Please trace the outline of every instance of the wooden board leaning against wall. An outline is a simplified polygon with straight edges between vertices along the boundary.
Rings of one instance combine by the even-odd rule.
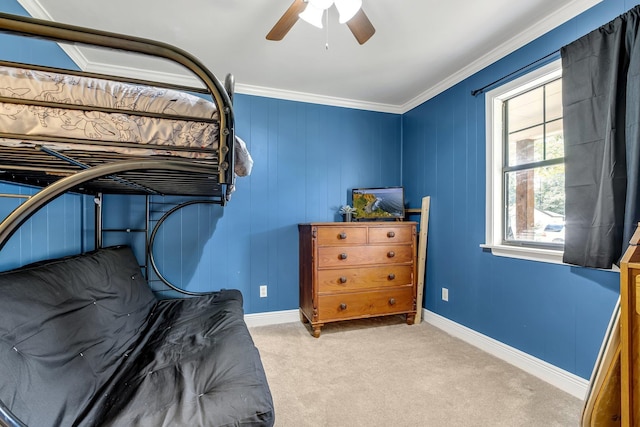
[[[429,217],[430,203],[430,196],[426,196],[422,198],[421,209],[407,209],[407,214],[420,214],[420,227],[418,239],[418,252],[417,261],[418,265],[417,290],[417,302],[415,323],[420,323],[422,319],[422,313],[423,305],[422,303],[424,292],[426,268],[427,242]]]

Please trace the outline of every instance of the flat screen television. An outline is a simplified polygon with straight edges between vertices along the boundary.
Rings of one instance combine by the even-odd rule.
[[[355,220],[367,220],[390,219],[403,219],[405,215],[404,208],[404,191],[403,187],[383,187],[381,188],[357,188],[352,190],[352,203],[356,213]]]

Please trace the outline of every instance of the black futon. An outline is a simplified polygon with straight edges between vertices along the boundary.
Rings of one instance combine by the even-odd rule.
[[[158,301],[149,288],[129,247],[116,247],[98,250],[87,254],[42,262],[0,274],[0,399],[18,419],[30,426],[271,426],[274,422],[273,403],[259,355],[243,319],[242,296],[238,290],[225,290],[201,297]]]

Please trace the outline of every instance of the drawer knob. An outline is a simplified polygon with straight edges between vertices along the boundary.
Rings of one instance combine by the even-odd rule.
[[[343,260],[347,259],[347,255],[346,253],[342,253],[339,255],[339,259]]]
[[[340,283],[342,283],[343,284],[347,282],[347,278],[345,276],[341,276],[339,279]]]
[[[395,298],[390,298],[389,300],[389,304],[391,305],[395,305],[396,303],[396,302]]]
[[[389,258],[393,258],[395,256],[395,252],[393,251],[389,251],[387,255]]]
[[[342,232],[338,235],[339,239],[343,240],[347,238],[347,234],[344,232]]]
[[[387,233],[387,237],[389,238],[393,238],[395,237],[395,233],[394,231],[390,231]]]
[[[395,278],[395,274],[391,273],[388,275],[388,279],[390,280],[394,280]]]
[[[339,307],[341,311],[342,310],[346,310],[347,306],[345,303],[341,303]]]

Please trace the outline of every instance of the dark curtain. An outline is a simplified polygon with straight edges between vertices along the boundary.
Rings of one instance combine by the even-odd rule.
[[[566,193],[564,262],[587,267],[608,268],[617,263],[626,248],[640,218],[639,184],[640,180],[640,45],[638,29],[640,18],[640,6],[637,6],[618,18],[561,49],[563,73],[563,102],[565,157],[565,185]]]

